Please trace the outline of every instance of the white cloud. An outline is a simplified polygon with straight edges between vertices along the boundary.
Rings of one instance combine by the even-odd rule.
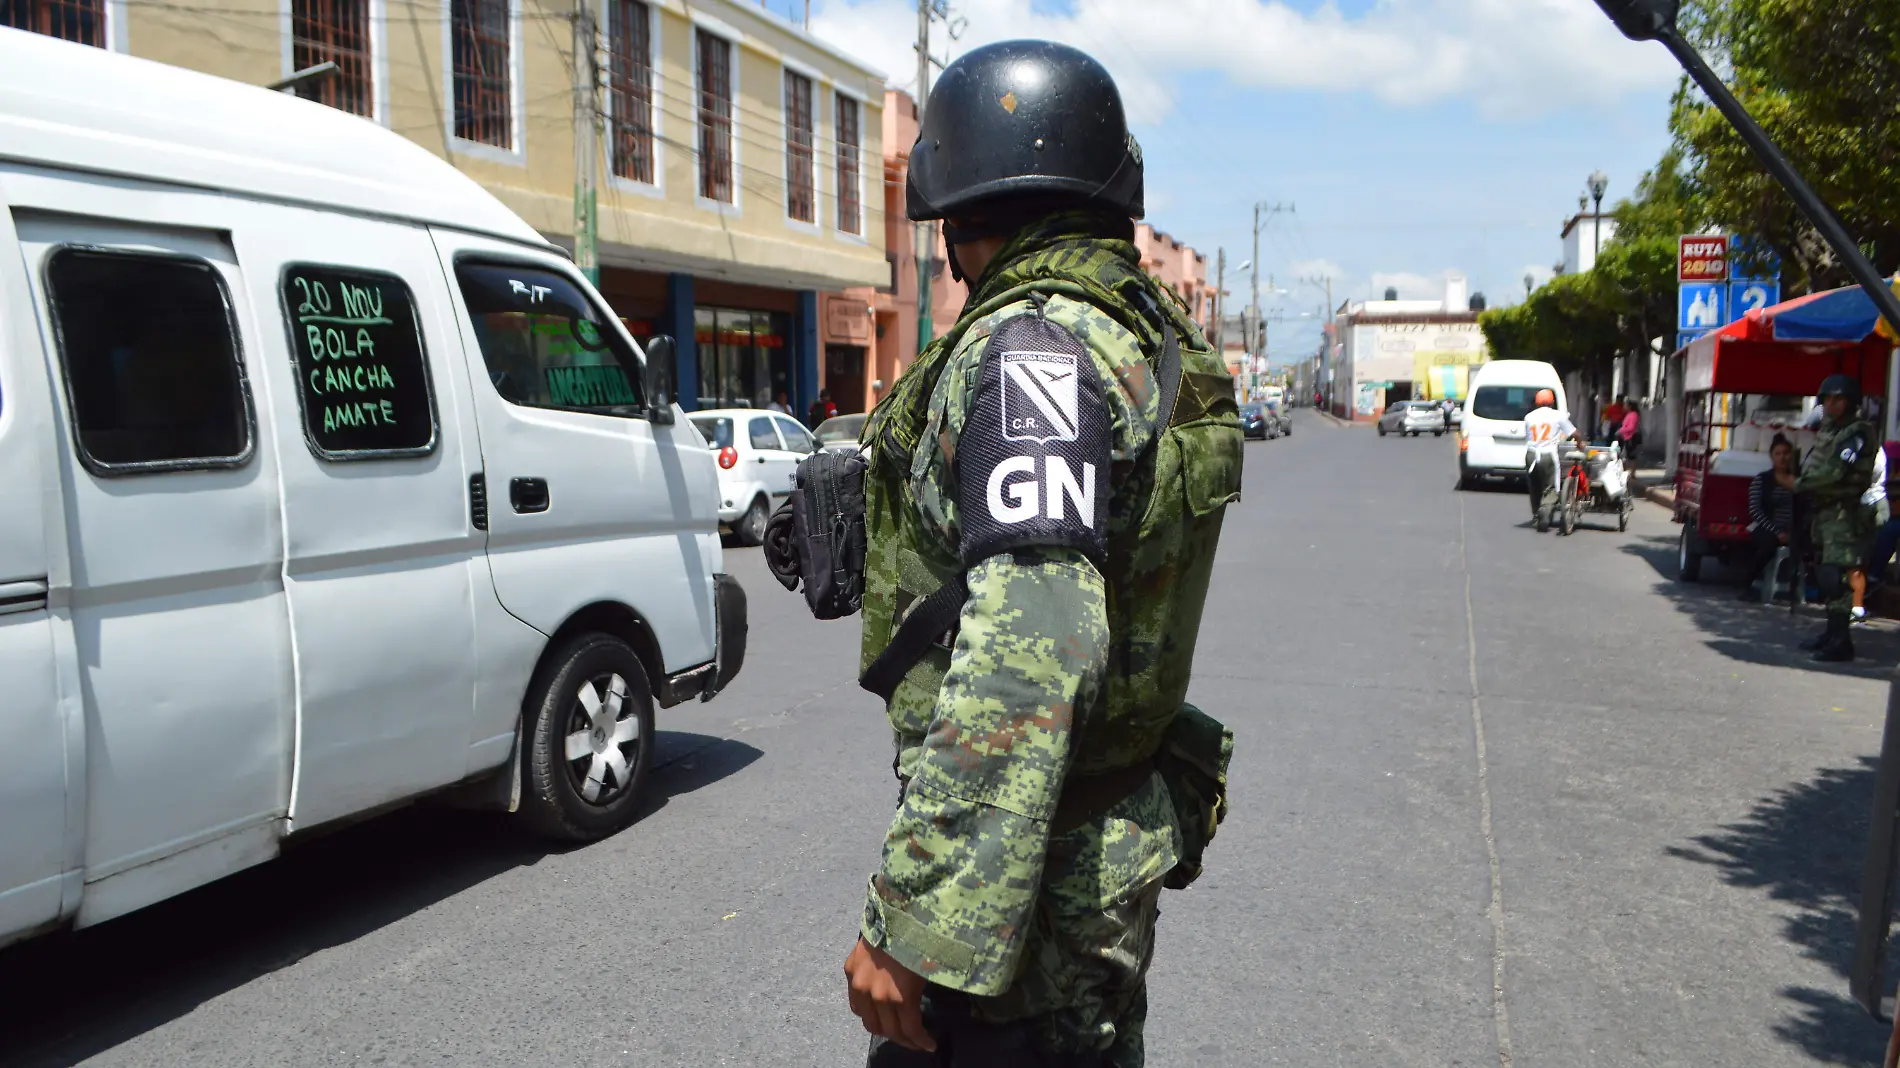
[[[1372,299],[1382,299],[1387,288],[1396,288],[1400,300],[1441,300],[1445,297],[1447,277],[1454,272],[1448,271],[1427,275],[1407,271],[1385,272],[1375,272],[1370,275],[1369,286]]]
[[[1078,0],[1070,13],[1038,13],[1030,0],[958,0],[957,13],[968,20],[963,38],[948,47],[957,51],[1010,37],[1043,37],[1068,42],[1094,55],[1114,72],[1134,122],[1157,123],[1174,109],[1174,76],[1199,71],[1221,73],[1238,86],[1365,93],[1392,104],[1419,105],[1450,99],[1470,100],[1487,116],[1523,117],[1566,106],[1604,104],[1632,92],[1662,91],[1672,84],[1677,71],[1660,47],[1623,40],[1591,0],[1385,0],[1358,17],[1347,17],[1329,4],[1305,13],[1279,0]],[[814,14],[814,32],[886,70],[893,85],[914,86],[916,7],[907,0],[820,0]]]

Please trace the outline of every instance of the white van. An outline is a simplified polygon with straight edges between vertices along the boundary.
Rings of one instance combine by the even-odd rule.
[[[57,926],[95,924],[268,859],[288,836],[459,783],[464,802],[520,810],[535,828],[573,840],[611,833],[634,818],[651,753],[654,708],[716,693],[738,669],[744,650],[744,594],[721,570],[714,460],[671,402],[663,344],[651,364],[563,254],[451,165],[371,122],[289,96],[19,31],[0,29],[0,943]]]
[[[1521,478],[1526,471],[1525,415],[1535,407],[1535,394],[1542,389],[1553,390],[1559,410],[1568,411],[1566,395],[1558,372],[1551,364],[1539,361],[1501,360],[1483,364],[1472,374],[1462,414],[1459,450],[1459,488],[1468,488],[1484,476],[1494,475]]]

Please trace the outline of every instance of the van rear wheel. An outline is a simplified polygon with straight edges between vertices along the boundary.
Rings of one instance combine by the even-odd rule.
[[[623,640],[595,631],[573,637],[539,674],[524,713],[530,717],[520,814],[537,834],[562,840],[587,841],[613,834],[633,822],[651,766],[654,731],[654,708],[649,682],[637,655]]]

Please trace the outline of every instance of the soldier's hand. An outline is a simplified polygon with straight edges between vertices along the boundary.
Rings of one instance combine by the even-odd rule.
[[[860,938],[844,963],[850,1008],[860,1019],[868,1033],[884,1037],[907,1048],[927,1052],[935,1051],[937,1045],[923,1024],[921,1002],[926,980],[900,964],[886,952],[871,946]]]

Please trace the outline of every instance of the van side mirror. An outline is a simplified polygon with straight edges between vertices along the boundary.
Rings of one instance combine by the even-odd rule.
[[[647,340],[645,346],[644,391],[648,404],[648,421],[656,425],[673,425],[675,340],[669,335],[655,335]]]

